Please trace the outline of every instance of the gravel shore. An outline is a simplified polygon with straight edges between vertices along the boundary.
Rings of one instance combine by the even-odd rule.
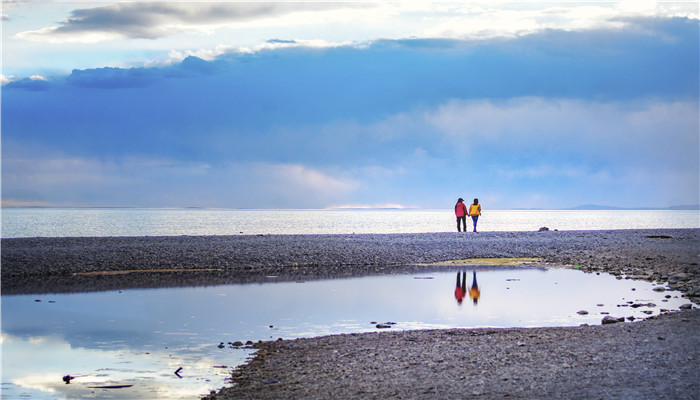
[[[210,399],[256,398],[444,398],[456,396],[482,398],[639,398],[700,399],[700,374],[698,353],[700,348],[700,313],[694,309],[639,322],[572,328],[500,329],[469,329],[434,331],[387,332],[260,343],[257,358],[233,372],[232,386],[212,395]],[[700,229],[650,230],[446,233],[367,235],[288,235],[191,237],[54,238],[2,239],[2,293],[47,293],[141,287],[184,286],[263,281],[267,275],[278,275],[278,280],[315,279],[389,273],[404,273],[441,268],[424,264],[456,259],[502,257],[534,257],[551,264],[577,266],[587,272],[606,272],[631,278],[666,282],[696,304],[700,298],[700,270],[697,264],[700,251]]]

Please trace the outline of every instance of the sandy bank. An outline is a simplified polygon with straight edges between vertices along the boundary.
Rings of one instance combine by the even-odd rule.
[[[17,293],[38,293],[112,289],[117,288],[183,286],[262,281],[266,275],[278,275],[281,279],[308,279],[372,274],[408,272],[431,267],[418,265],[453,259],[503,257],[535,257],[551,263],[579,265],[586,271],[605,271],[656,280],[670,280],[672,287],[694,296],[700,296],[697,262],[700,245],[700,229],[680,230],[647,230],[516,232],[451,233],[365,235],[279,235],[257,236],[43,238],[2,239],[2,292],[6,294]]]

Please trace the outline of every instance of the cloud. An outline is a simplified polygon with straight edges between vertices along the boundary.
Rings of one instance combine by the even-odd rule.
[[[17,201],[65,202],[110,205],[245,207],[324,207],[335,204],[405,204],[434,207],[473,190],[480,198],[503,199],[502,207],[521,207],[520,197],[543,199],[561,207],[594,202],[581,196],[607,197],[617,206],[642,197],[651,205],[664,205],[672,197],[690,204],[698,202],[698,21],[637,19],[627,29],[580,32],[548,31],[507,40],[450,40],[440,39],[380,40],[361,46],[311,47],[300,41],[273,40],[268,48],[248,53],[225,53],[209,61],[194,56],[167,67],[81,69],[62,79],[13,81],[3,85],[3,194]],[[642,180],[643,176],[655,177],[656,182]],[[32,160],[20,166],[18,159]]]
[[[233,163],[215,166],[201,163],[128,157],[116,160],[102,160],[94,158],[78,158],[57,154],[3,159],[3,199],[5,205],[100,206],[124,206],[171,207],[190,206],[213,207],[269,208],[279,204],[293,204],[303,208],[319,208],[346,197],[358,188],[359,184],[345,173],[330,173],[298,164],[279,164],[258,162],[248,163]]]
[[[367,7],[371,5],[330,2],[326,3],[252,2],[247,3],[239,2],[139,2],[135,3],[118,3],[106,6],[74,10],[69,18],[58,26],[48,27],[37,30],[18,33],[17,38],[30,41],[46,41],[55,43],[70,42],[92,43],[120,39],[154,39],[182,32],[196,32],[208,34],[218,27],[233,25],[253,20],[278,17],[294,13],[331,10],[341,8]]]
[[[517,151],[522,154],[552,151],[566,157],[583,152],[589,159],[606,160],[609,164],[624,160],[628,163],[651,163],[664,168],[671,165],[689,168],[697,161],[698,125],[700,120],[697,101],[677,102],[638,101],[634,102],[598,102],[583,100],[531,98],[516,98],[503,101],[473,100],[465,101],[453,100],[426,114],[425,119],[428,124],[443,134],[449,145],[471,154],[485,148],[501,148],[504,152]],[[668,140],[668,132],[672,132],[674,140]]]
[[[633,18],[671,18],[676,17],[698,19],[698,5],[686,3],[645,2],[636,0],[613,3],[529,3],[525,2],[501,3],[449,3],[443,14],[432,16],[435,23],[421,29],[415,36],[431,38],[488,39],[506,37],[511,38],[543,32],[552,29],[564,31],[584,31],[606,29],[620,30],[629,27]]]

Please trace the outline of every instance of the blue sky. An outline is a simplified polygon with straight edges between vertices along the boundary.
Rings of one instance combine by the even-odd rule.
[[[562,208],[585,204],[658,207],[699,203],[699,30],[697,2],[606,2],[362,3],[40,2],[4,1],[2,13],[2,205],[270,208],[390,207],[450,208],[457,197],[479,197],[485,209]]]

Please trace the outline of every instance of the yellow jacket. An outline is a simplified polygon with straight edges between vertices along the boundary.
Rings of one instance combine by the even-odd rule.
[[[471,204],[469,208],[469,216],[479,216],[481,213],[481,207],[478,203],[477,205]]]

